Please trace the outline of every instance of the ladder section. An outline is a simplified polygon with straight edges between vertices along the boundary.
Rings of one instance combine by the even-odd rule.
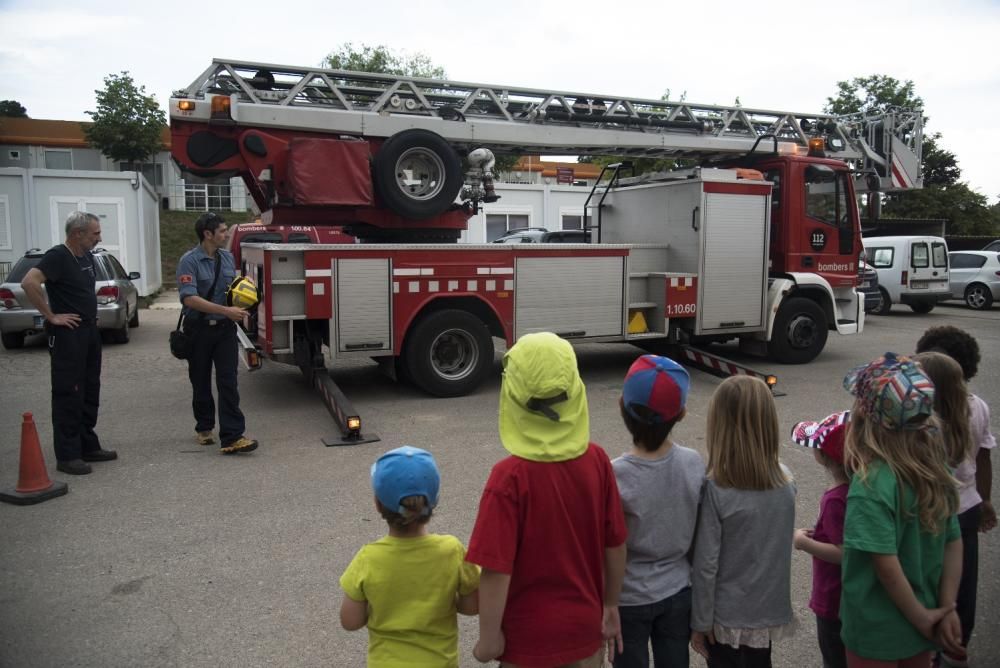
[[[843,119],[829,115],[668,101],[443,80],[217,59],[185,89],[175,92],[171,102],[171,116],[179,120],[211,121],[210,104],[194,105],[194,109],[179,109],[180,100],[204,100],[213,95],[231,96],[234,122],[244,125],[387,137],[407,128],[423,128],[436,132],[458,147],[483,146],[509,152],[668,157],[705,159],[729,157],[750,151],[761,137],[806,148],[810,137],[825,136],[833,157],[866,162],[873,158],[886,162],[887,156],[883,145],[861,146],[873,135],[869,128],[874,119],[863,117]],[[880,126],[904,148],[919,140],[922,118],[918,111],[912,118]]]

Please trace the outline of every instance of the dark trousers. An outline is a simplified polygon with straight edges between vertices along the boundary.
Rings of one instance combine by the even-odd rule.
[[[687,668],[689,664],[688,644],[690,636],[691,590],[689,586],[674,595],[656,603],[636,606],[619,606],[623,644],[623,653],[614,655],[613,668],[647,668],[649,664],[649,649],[651,644],[655,668]]]
[[[978,571],[978,532],[981,510],[981,504],[977,505],[958,515],[963,547],[963,554],[962,573],[956,600],[957,612],[961,622],[963,645],[967,646],[974,627],[977,597]]]
[[[80,459],[83,453],[92,452],[102,448],[95,432],[100,400],[100,381],[102,358],[102,347],[100,333],[95,324],[82,324],[75,328],[51,326],[47,328],[51,368],[53,441],[56,459],[62,461]]]
[[[707,663],[709,668],[771,668],[771,648],[761,649],[741,645],[739,649],[717,642],[713,644],[708,644],[709,656]]]
[[[189,376],[193,390],[192,406],[198,432],[213,430],[216,423],[215,416],[216,406],[212,391],[212,369],[214,365],[218,398],[219,440],[224,447],[239,439],[245,432],[245,420],[239,406],[240,402],[237,385],[237,371],[238,357],[235,324],[227,320],[210,327],[205,320],[186,330],[194,335],[193,352],[188,360]]]
[[[840,619],[829,619],[818,616],[816,617],[818,642],[823,660],[823,668],[847,668],[845,648],[841,636],[841,629],[842,625]]]

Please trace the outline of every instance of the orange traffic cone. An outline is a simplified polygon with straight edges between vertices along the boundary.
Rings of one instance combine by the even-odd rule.
[[[49,480],[32,414],[26,411],[23,415],[21,438],[19,477],[16,489],[0,491],[0,501],[18,505],[31,505],[66,494],[68,490],[67,483]]]

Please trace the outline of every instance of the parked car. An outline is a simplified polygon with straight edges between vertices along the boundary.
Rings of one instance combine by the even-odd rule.
[[[950,273],[950,286],[952,298],[964,300],[969,307],[978,310],[990,309],[995,299],[1000,299],[1000,253],[989,251],[956,251],[949,253]]]
[[[939,301],[952,298],[949,286],[948,251],[945,240],[941,237],[925,236],[884,236],[864,238],[865,260],[875,268],[878,274],[880,292],[882,299],[880,306],[871,312],[882,315],[888,313],[894,303],[906,304],[916,313],[929,313]]]
[[[545,228],[521,228],[509,231],[492,242],[509,244],[518,243],[591,243],[591,232],[576,229],[549,231]]]
[[[115,343],[127,343],[129,339],[129,327],[139,327],[138,291],[132,282],[140,278],[139,272],[126,272],[116,258],[104,249],[99,248],[92,251],[96,278],[95,289],[98,303],[97,324],[106,338]],[[26,336],[43,332],[44,318],[28,299],[20,284],[29,270],[38,264],[45,252],[33,248],[15,263],[4,283],[0,285],[0,338],[6,349],[22,348]]]
[[[981,250],[985,251],[1000,252],[1000,239],[990,242]]]
[[[505,233],[493,241],[493,243],[511,244],[518,243],[536,243],[540,241],[543,236],[549,232],[546,228],[536,227],[530,227],[526,228],[517,228],[509,230]]]
[[[878,274],[874,267],[867,263],[862,261],[860,265],[858,291],[864,296],[864,308],[866,313],[873,313],[877,314],[881,313],[882,305],[882,294],[879,288],[878,278]]]

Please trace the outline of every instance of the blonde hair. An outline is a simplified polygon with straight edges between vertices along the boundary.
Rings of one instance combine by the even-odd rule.
[[[770,390],[762,380],[749,376],[732,376],[723,381],[714,393],[708,408],[706,438],[709,457],[707,474],[718,486],[748,490],[768,490],[784,486],[788,480],[781,467],[778,456],[780,438],[777,414]]]
[[[973,449],[973,442],[969,420],[968,390],[962,368],[954,359],[945,354],[930,351],[917,354],[914,358],[935,386],[934,408],[942,424],[942,431],[949,465],[954,468],[968,458]]]
[[[382,503],[378,501],[378,509],[383,518],[389,525],[398,529],[405,529],[412,525],[426,524],[431,518],[432,510],[428,505],[427,499],[422,495],[403,497],[399,504],[405,509],[403,513],[396,512],[385,507]]]
[[[958,510],[957,481],[951,476],[937,418],[928,416],[925,428],[908,430],[889,430],[870,416],[864,415],[860,402],[856,400],[845,444],[845,462],[862,484],[866,482],[873,461],[883,461],[901,483],[900,496],[902,500],[902,484],[909,486],[915,494],[915,505],[919,512],[919,522],[929,532],[938,533],[944,529],[946,520]],[[910,514],[909,509],[904,508],[903,513]]]

